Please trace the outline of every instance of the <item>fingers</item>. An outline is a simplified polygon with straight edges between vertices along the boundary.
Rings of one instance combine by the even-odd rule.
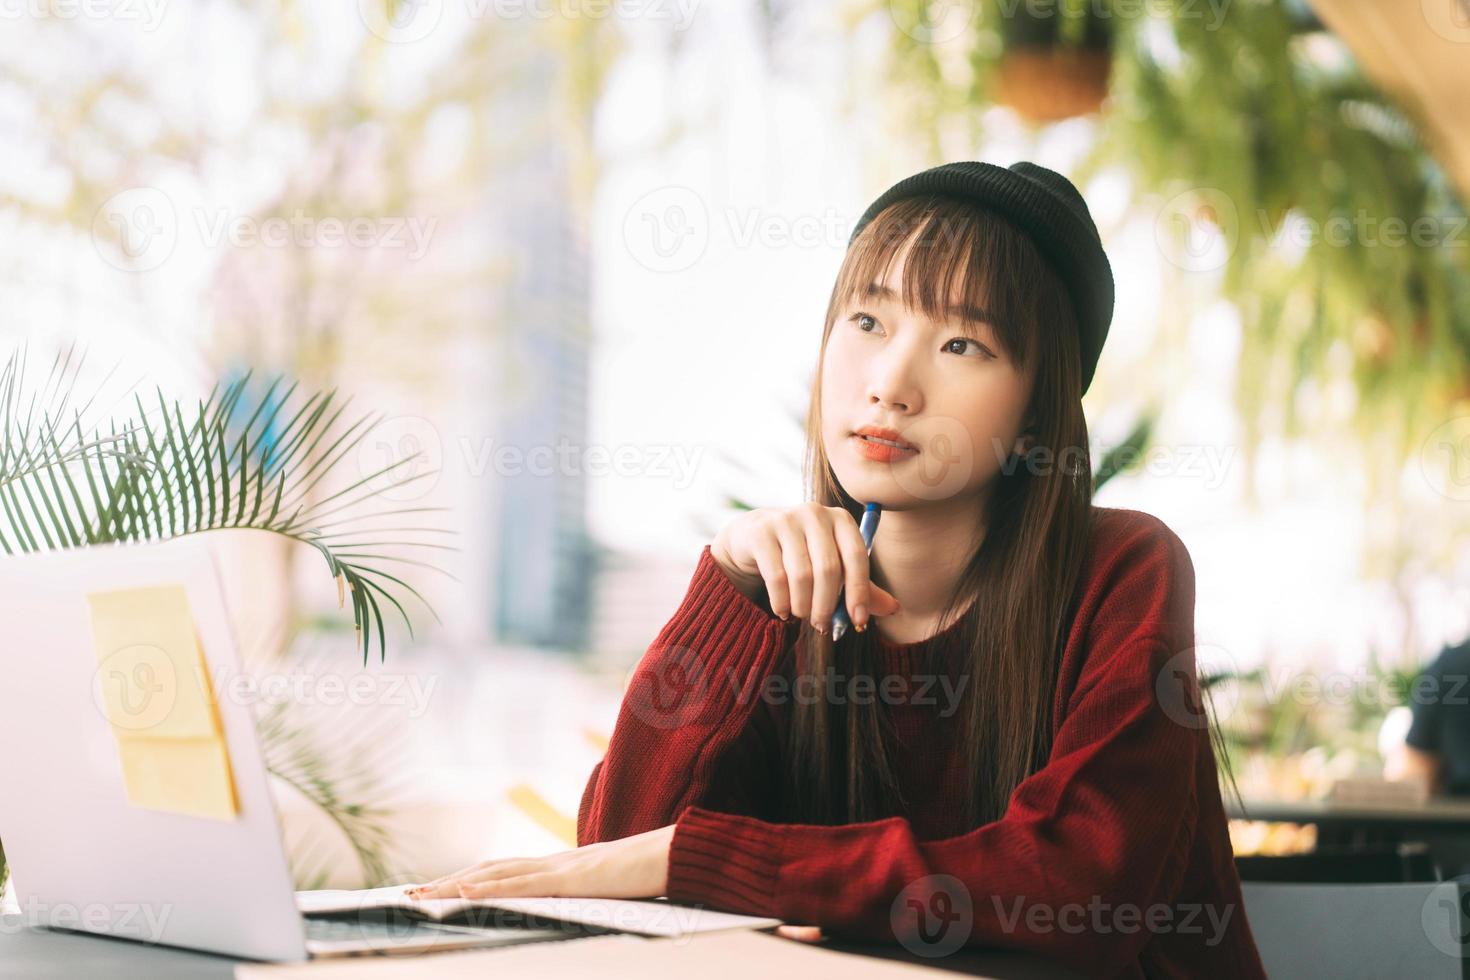
[[[900,605],[897,599],[891,593],[875,584],[870,584],[870,615],[883,616],[892,615],[900,611]]]
[[[820,927],[816,926],[794,925],[781,925],[776,928],[777,934],[794,940],[806,942],[819,942],[824,938]]]
[[[439,877],[421,885],[405,888],[405,894],[412,898],[419,899],[454,897],[458,895],[458,882],[461,877],[480,871],[496,862],[491,859],[467,867],[453,873]]]
[[[787,576],[784,567],[781,548],[774,534],[763,534],[752,547],[761,576],[765,584],[768,603],[773,613],[784,620],[790,617],[792,608]]]
[[[889,593],[873,584],[867,550],[855,519],[844,508],[808,502],[792,508],[771,508],[753,512],[727,537],[725,547],[736,570],[753,564],[760,581],[742,590],[754,595],[762,582],[770,610],[783,620],[794,616],[811,621],[815,628],[827,634],[840,596],[855,627],[866,628],[872,616],[892,615],[900,610],[897,600]]]
[[[805,534],[794,514],[788,512],[773,520],[772,525],[780,549],[789,599],[790,615],[806,619],[810,613],[812,578],[812,568],[805,541]]]
[[[461,885],[459,894],[464,898],[499,897],[558,897],[560,887],[560,876],[557,872],[543,871],[535,873],[514,875],[503,878]]]
[[[483,882],[544,869],[546,865],[545,859],[535,858],[527,859],[512,858],[487,860],[454,873],[431,881],[418,887],[405,889],[405,893],[416,900],[460,897],[463,884],[477,884]]]
[[[856,522],[845,512],[835,520],[836,542],[840,552],[843,572],[843,600],[854,628],[860,632],[867,627],[871,603],[870,599],[869,556]]]
[[[814,628],[823,633],[830,632],[832,615],[836,607],[837,597],[842,586],[843,564],[837,546],[833,518],[826,508],[803,508],[798,511],[805,536],[811,570],[811,594],[809,612]]]
[[[459,879],[451,876],[406,891],[407,896],[415,900],[422,900],[454,898],[459,896]]]
[[[510,859],[492,863],[489,867],[461,876],[457,879],[457,884],[462,887],[466,885],[478,885],[514,876],[534,873],[546,870],[548,863],[545,859],[536,859]]]

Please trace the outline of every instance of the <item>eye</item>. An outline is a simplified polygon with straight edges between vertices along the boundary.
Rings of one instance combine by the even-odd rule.
[[[946,343],[944,350],[954,353],[963,354],[964,352],[963,348],[959,350],[953,350],[951,345],[960,344],[968,344],[972,345],[976,348],[976,352],[987,359],[994,359],[995,355],[974,339],[965,337],[955,337]]]
[[[871,315],[861,312],[857,312],[848,318],[849,322],[853,322],[860,331],[867,333],[873,333],[875,328],[879,328],[876,318]]]

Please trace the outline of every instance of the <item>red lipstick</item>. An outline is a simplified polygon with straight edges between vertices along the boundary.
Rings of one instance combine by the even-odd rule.
[[[868,459],[879,462],[894,462],[906,459],[918,454],[919,449],[908,442],[894,429],[870,425],[859,428],[851,436],[858,453]]]

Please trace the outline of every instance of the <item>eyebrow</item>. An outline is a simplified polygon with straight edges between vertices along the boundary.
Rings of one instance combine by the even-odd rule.
[[[995,322],[987,311],[980,307],[967,304],[946,306],[942,311],[947,316],[961,320],[993,327]],[[862,292],[863,298],[874,298],[897,303],[899,298],[897,292],[882,283],[869,283]]]

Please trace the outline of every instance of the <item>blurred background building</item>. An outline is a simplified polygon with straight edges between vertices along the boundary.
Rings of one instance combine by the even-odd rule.
[[[499,393],[498,444],[520,447],[586,445],[591,349],[587,215],[575,205],[574,175],[566,159],[568,151],[545,122],[555,116],[554,95],[558,65],[550,52],[540,51],[523,68],[522,81],[502,94],[506,105],[496,108],[499,124],[517,135],[518,158],[490,176],[488,199],[502,204],[490,211],[496,238],[515,269],[501,296],[500,321],[514,327],[504,332],[485,367],[486,376],[502,376],[507,387],[485,391],[487,398]],[[545,471],[499,482],[501,493],[495,518],[499,543],[492,557],[495,564],[495,637],[503,642],[561,650],[584,650],[597,555],[587,532],[587,484],[583,474],[548,464]]]

